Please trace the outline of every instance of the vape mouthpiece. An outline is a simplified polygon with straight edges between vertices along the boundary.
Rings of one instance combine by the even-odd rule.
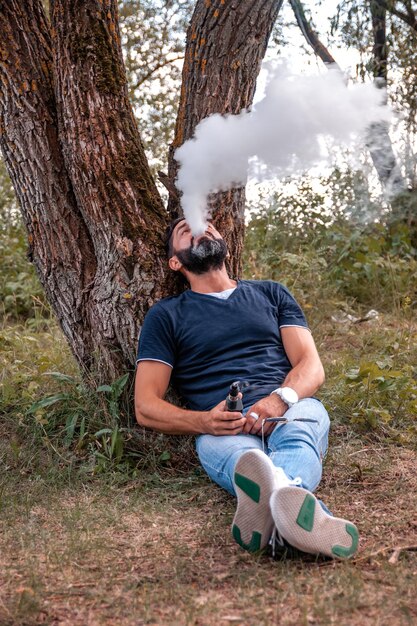
[[[238,396],[240,389],[240,385],[239,381],[235,381],[237,382],[232,383],[230,387],[229,394],[230,396],[234,398]]]
[[[230,385],[229,394],[226,400],[227,411],[236,411],[240,412],[243,410],[243,406],[242,399],[239,395],[240,391],[240,381],[236,381]]]

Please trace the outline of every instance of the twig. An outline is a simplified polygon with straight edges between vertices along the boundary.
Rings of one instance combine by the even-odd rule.
[[[313,49],[314,51],[327,66],[332,66],[338,69],[342,73],[341,69],[327,48],[323,45],[314,29],[307,19],[304,10],[303,6],[300,0],[289,0],[298,24],[306,40]]]
[[[174,183],[173,182],[169,177],[168,175],[161,171],[158,171],[158,175],[159,179],[164,186],[168,190],[169,194],[177,200],[179,200],[179,195]]]
[[[393,565],[397,564],[400,556],[401,552],[406,551],[417,551],[417,546],[408,546],[404,547],[396,547],[393,553],[389,559],[388,562]]]
[[[368,555],[365,555],[351,560],[356,563],[361,561],[368,560],[382,554],[393,551],[393,555],[390,557],[389,562],[392,563],[391,559],[397,554],[395,562],[396,563],[401,552],[408,551],[417,551],[417,545],[413,545],[409,546],[399,546],[395,548],[389,547],[382,548]]]
[[[185,55],[181,55],[174,58],[167,60],[162,61],[150,70],[134,85],[133,89],[136,90],[157,71],[162,68],[179,60],[183,60]]]

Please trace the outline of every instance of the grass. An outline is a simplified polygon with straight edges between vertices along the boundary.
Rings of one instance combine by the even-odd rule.
[[[19,493],[14,486],[3,507],[0,562],[2,598],[0,613],[2,624],[213,624],[217,623],[262,624],[412,624],[417,612],[414,594],[417,564],[416,553],[404,549],[395,564],[388,562],[395,548],[416,545],[414,495],[417,488],[414,454],[409,450],[367,446],[358,438],[334,446],[319,495],[338,513],[357,520],[362,536],[361,550],[354,562],[342,563],[297,558],[274,560],[266,556],[252,556],[239,549],[229,535],[234,508],[233,500],[202,477],[162,478],[159,484],[130,484],[120,488],[98,481],[88,485],[55,488],[49,484],[37,485],[27,477],[21,481]]]
[[[415,377],[417,327],[409,315],[395,313],[370,322],[341,324],[323,318],[313,331],[329,377],[321,396],[334,418],[329,451],[318,495],[336,514],[356,521],[361,534],[360,551],[352,561],[340,563],[294,555],[272,559],[269,555],[248,555],[235,544],[230,534],[235,502],[199,472],[187,440],[179,450],[175,446],[179,439],[145,436],[138,431],[126,431],[123,457],[98,466],[96,455],[100,448],[90,429],[82,446],[76,437],[70,446],[65,445],[62,432],[65,410],[57,402],[39,415],[27,411],[31,404],[46,394],[59,392],[66,385],[43,374],[52,370],[76,377],[75,367],[58,329],[50,322],[35,329],[25,326],[9,326],[2,329],[3,396],[0,429],[0,457],[3,469],[0,475],[0,625],[7,626],[50,624],[75,625],[228,625],[310,625],[315,624],[360,625],[413,624],[417,618],[417,529],[415,502],[417,487],[413,388]],[[77,397],[95,427],[113,422],[106,405],[70,385],[71,402]],[[347,379],[346,374],[364,362],[379,363],[379,375]],[[129,456],[139,445],[143,448],[140,457]],[[369,422],[371,413],[377,413],[376,425]],[[401,374],[390,379],[392,371]]]

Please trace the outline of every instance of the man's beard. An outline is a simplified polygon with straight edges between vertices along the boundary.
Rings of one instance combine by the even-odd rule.
[[[202,237],[195,248],[192,243],[190,247],[184,250],[175,252],[178,259],[186,270],[194,274],[200,275],[212,270],[217,270],[221,268],[227,255],[227,246],[223,239],[217,239],[206,237]]]

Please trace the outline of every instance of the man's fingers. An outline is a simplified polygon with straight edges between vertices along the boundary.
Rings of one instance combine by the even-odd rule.
[[[224,421],[233,421],[239,419],[247,419],[243,417],[242,413],[238,412],[230,412],[224,411],[226,412],[221,412],[218,418],[219,420]]]
[[[265,436],[269,436],[274,429],[276,425],[276,423],[272,423],[266,423],[264,427],[264,434]],[[261,433],[262,432],[258,433],[261,434]]]
[[[252,433],[252,430],[254,425],[259,418],[259,416],[256,412],[252,410],[252,407],[247,411],[246,416],[246,422],[243,433],[244,431],[247,435],[248,434]]]
[[[229,431],[235,429],[239,428],[243,430],[244,427],[246,422],[246,418],[242,417],[242,418],[231,421],[224,423],[222,420],[220,423],[222,428]]]
[[[261,433],[262,427],[262,422],[260,419],[259,421],[254,423],[252,427],[250,431],[249,430],[250,434],[252,434],[257,435]]]
[[[247,431],[251,434],[258,434],[260,431],[262,427],[262,421],[265,418],[254,411],[251,411],[247,414],[251,416],[250,417],[249,419],[251,420],[250,429]]]
[[[250,431],[249,430],[250,434],[261,436],[262,434],[262,424],[265,418],[264,417],[260,417],[253,425]],[[264,425],[263,429],[264,435],[265,436],[269,435],[274,429],[277,423],[273,422],[265,422]]]
[[[227,436],[231,435],[235,435],[240,434],[243,432],[242,427],[237,427],[239,428],[234,428],[222,431],[221,431],[217,434],[222,435],[227,435]]]

